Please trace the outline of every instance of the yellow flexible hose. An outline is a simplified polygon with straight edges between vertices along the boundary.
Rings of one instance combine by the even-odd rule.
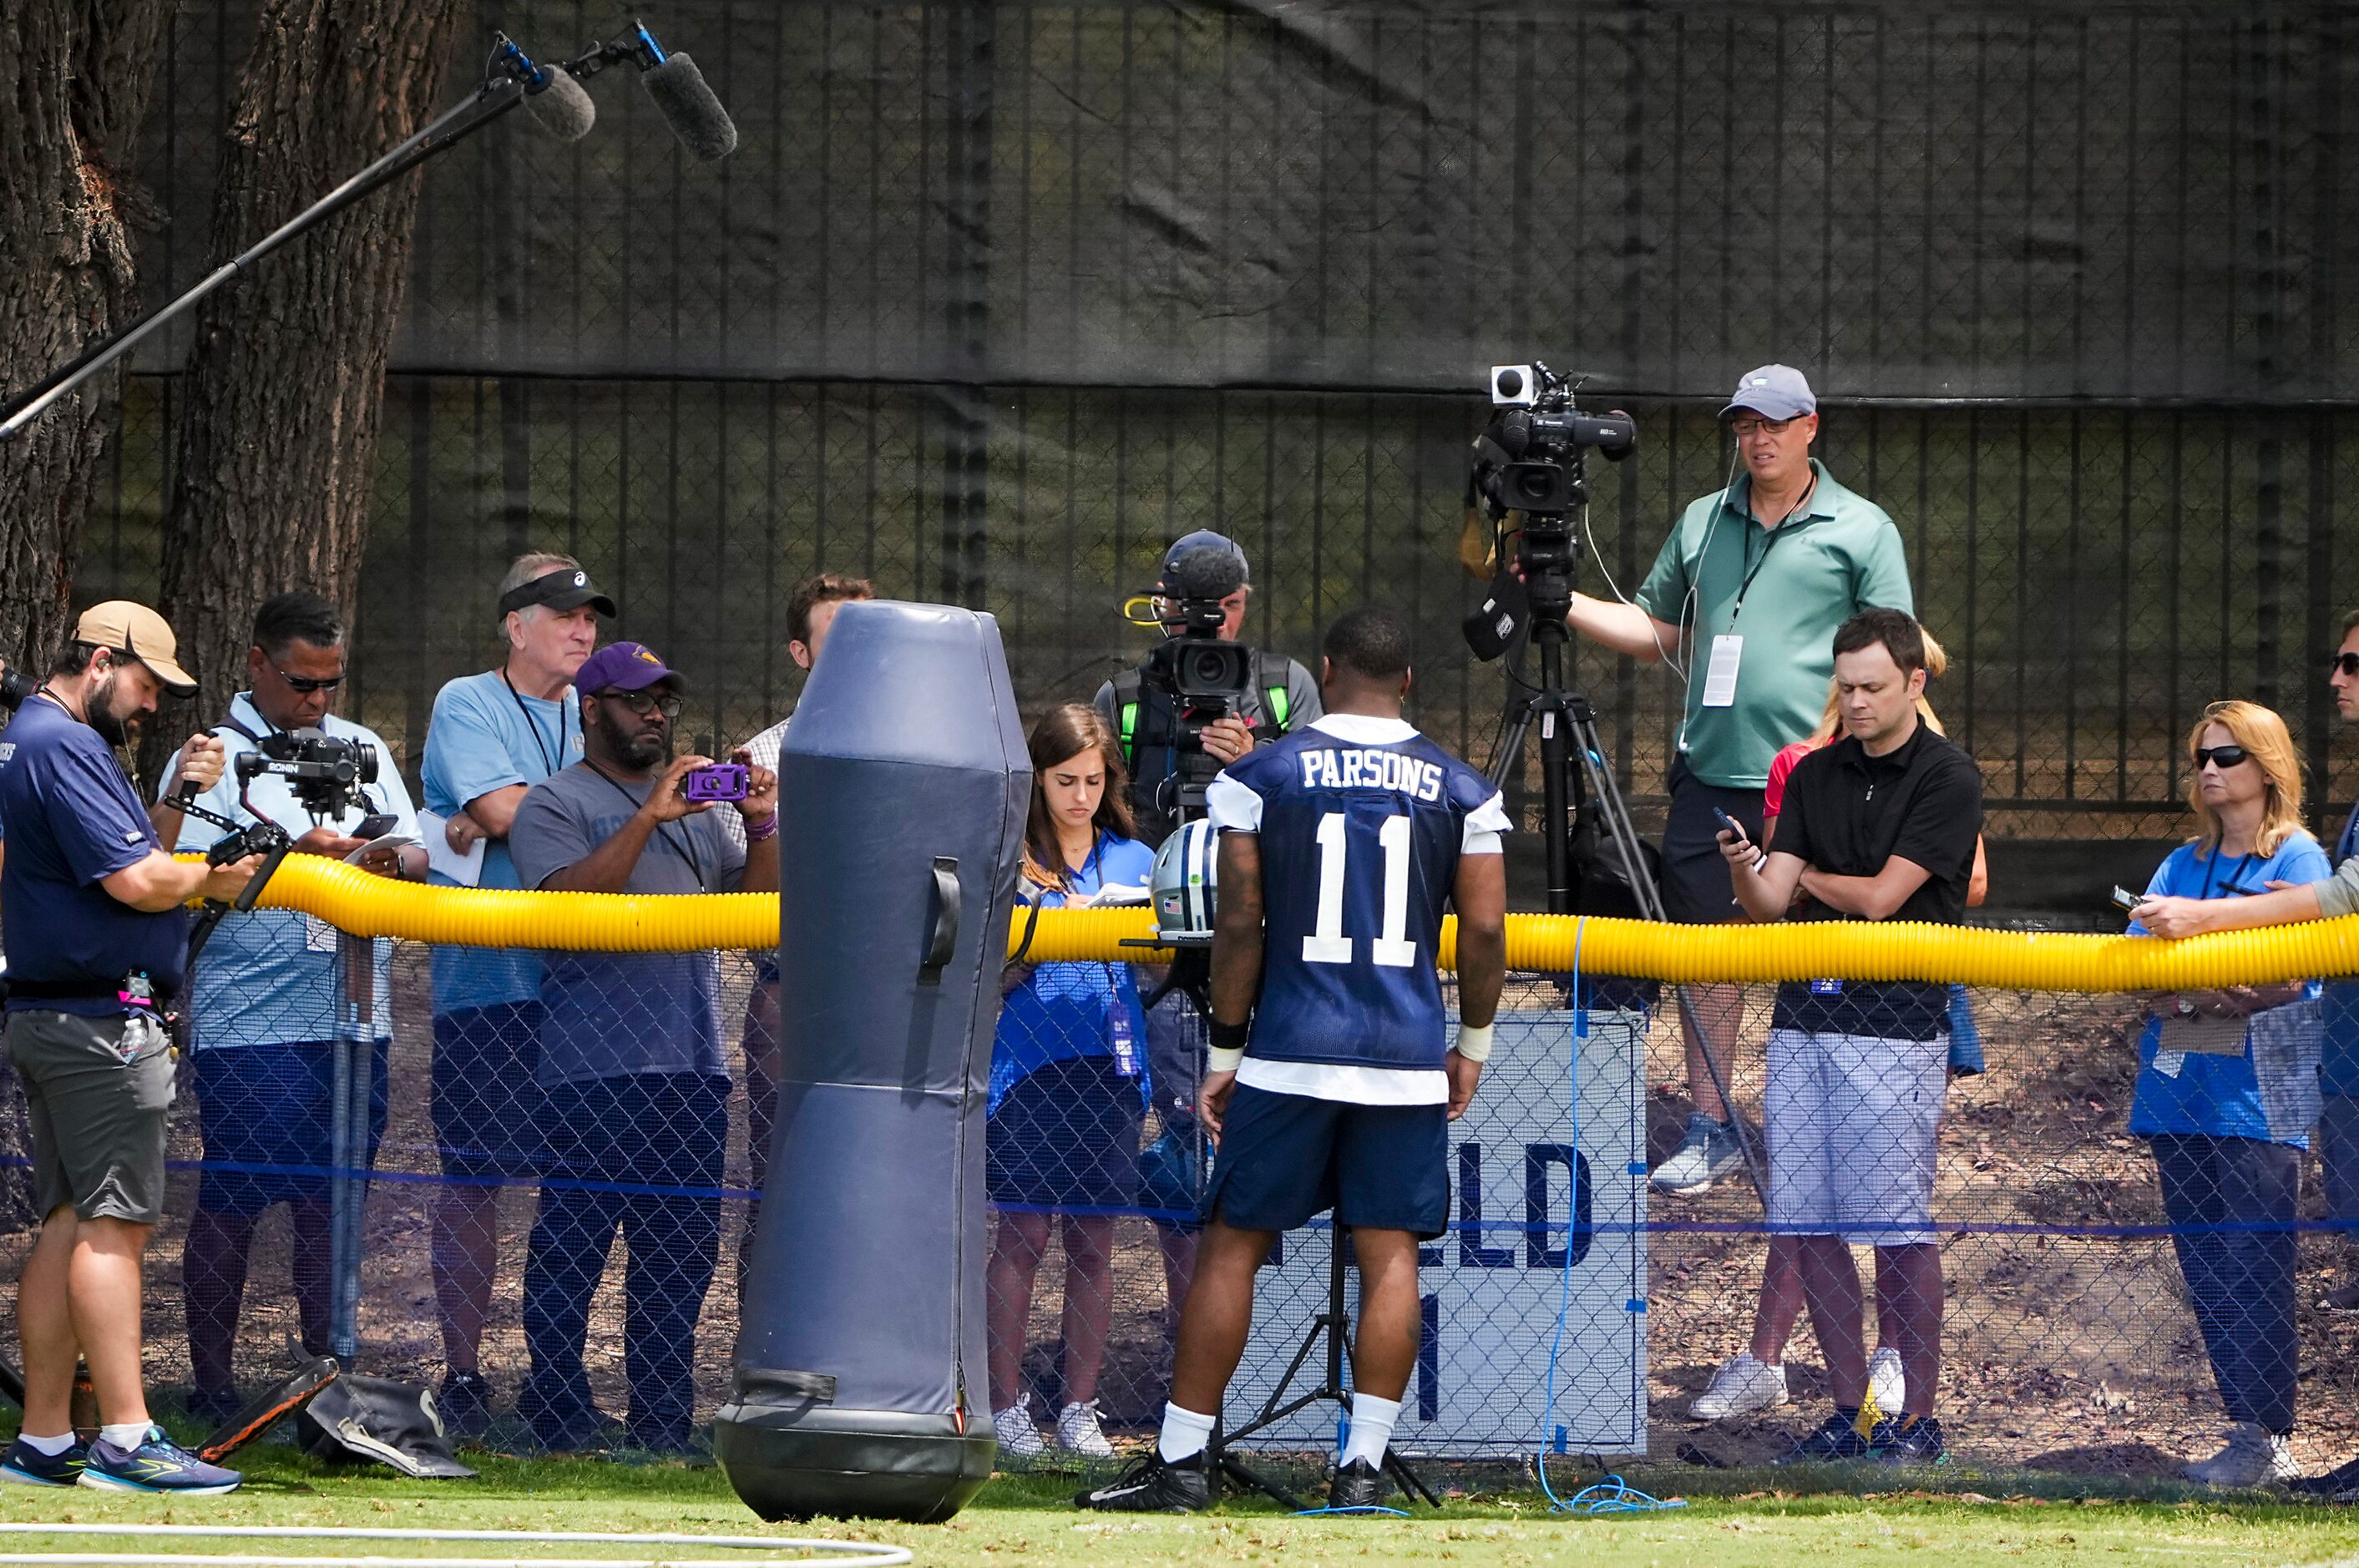
[[[1582,971],[1684,982],[1771,982],[1835,975],[1862,981],[1902,979],[2058,992],[2166,991],[2359,975],[2359,916],[2169,942],[2145,938],[1865,922],[1701,927],[1568,916],[1510,915],[1506,958],[1510,970],[1563,973],[1574,968],[1576,942]],[[778,938],[777,901],[772,895],[639,896],[465,889],[394,882],[321,856],[289,855],[260,899],[264,907],[299,909],[353,934],[435,942],[589,951],[641,952],[774,948]],[[1149,910],[1043,910],[1027,961],[1160,961],[1170,953],[1120,944],[1152,933]],[[1453,967],[1455,920],[1445,923],[1440,964]],[[1024,941],[1028,917],[1020,911],[1009,930],[1011,953]]]

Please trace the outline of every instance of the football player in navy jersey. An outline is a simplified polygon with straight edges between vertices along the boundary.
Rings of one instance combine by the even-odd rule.
[[[1076,1498],[1083,1508],[1131,1511],[1194,1510],[1211,1502],[1210,1435],[1250,1331],[1255,1274],[1277,1236],[1328,1209],[1350,1233],[1362,1279],[1350,1429],[1329,1497],[1331,1508],[1367,1507],[1381,1495],[1384,1455],[1415,1358],[1419,1315],[1416,1248],[1448,1225],[1447,1125],[1469,1105],[1487,1055],[1504,976],[1506,882],[1499,836],[1509,827],[1496,788],[1401,719],[1410,679],[1408,626],[1392,613],[1363,607],[1340,617],[1324,638],[1321,681],[1325,717],[1231,764],[1208,789],[1208,817],[1222,835],[1212,985],[1212,1058],[1198,1108],[1219,1147],[1194,1280],[1181,1314],[1172,1390],[1157,1447],[1111,1483]],[[1452,1045],[1436,965],[1445,904],[1456,908],[1460,1025]]]

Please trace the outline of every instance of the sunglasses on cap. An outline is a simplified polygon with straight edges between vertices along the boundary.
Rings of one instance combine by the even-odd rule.
[[[2241,745],[2229,744],[2210,747],[2196,746],[2192,753],[2194,765],[2199,773],[2207,763],[2215,765],[2223,771],[2239,766],[2249,760],[2250,753]]]
[[[2344,651],[2330,657],[2330,674],[2338,673],[2347,678],[2359,678],[2359,652]]]

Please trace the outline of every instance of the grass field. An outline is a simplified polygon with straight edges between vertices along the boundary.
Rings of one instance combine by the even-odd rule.
[[[946,1525],[919,1527],[858,1521],[762,1528],[736,1501],[718,1470],[577,1461],[522,1463],[484,1457],[475,1483],[413,1483],[379,1471],[328,1470],[275,1446],[250,1461],[248,1487],[230,1499],[159,1500],[81,1492],[0,1492],[0,1517],[12,1521],[215,1523],[803,1534],[907,1544],[920,1564],[1089,1563],[1579,1563],[1604,1568],[1699,1568],[1908,1552],[1948,1564],[2083,1563],[2278,1564],[2359,1560],[2359,1511],[2205,1497],[2058,1491],[2058,1478],[1940,1473],[1946,1492],[1834,1490],[1843,1482],[1889,1486],[1891,1477],[1809,1476],[1828,1491],[1770,1491],[1762,1474],[1634,1471],[1632,1482],[1665,1493],[1701,1482],[1712,1489],[1675,1512],[1595,1518],[1551,1517],[1536,1491],[1475,1492],[1413,1519],[1292,1519],[1264,1504],[1233,1502],[1211,1517],[1131,1519],[1082,1515],[1064,1500],[1071,1484],[1046,1477],[996,1479],[965,1512]],[[153,1551],[155,1543],[121,1538],[0,1541],[0,1546],[45,1551]],[[306,1542],[223,1542],[219,1550],[302,1556]],[[375,1541],[348,1549],[389,1556],[429,1552]]]

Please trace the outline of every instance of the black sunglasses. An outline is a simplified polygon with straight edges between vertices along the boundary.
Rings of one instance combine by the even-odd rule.
[[[2359,678],[2359,652],[2343,651],[2330,658],[2330,674],[2337,672],[2347,678]]]
[[[275,671],[294,692],[304,693],[336,690],[344,677],[313,678],[294,675],[283,670]]]
[[[2195,747],[2192,754],[2195,768],[2199,773],[2207,763],[2214,764],[2223,771],[2240,766],[2249,759],[2250,754],[2243,746],[2232,744],[2210,747]]]
[[[659,712],[667,721],[675,720],[684,708],[683,699],[678,693],[667,693],[658,696],[646,690],[625,691],[610,689],[592,693],[598,700],[621,702],[637,715],[644,716]]]

